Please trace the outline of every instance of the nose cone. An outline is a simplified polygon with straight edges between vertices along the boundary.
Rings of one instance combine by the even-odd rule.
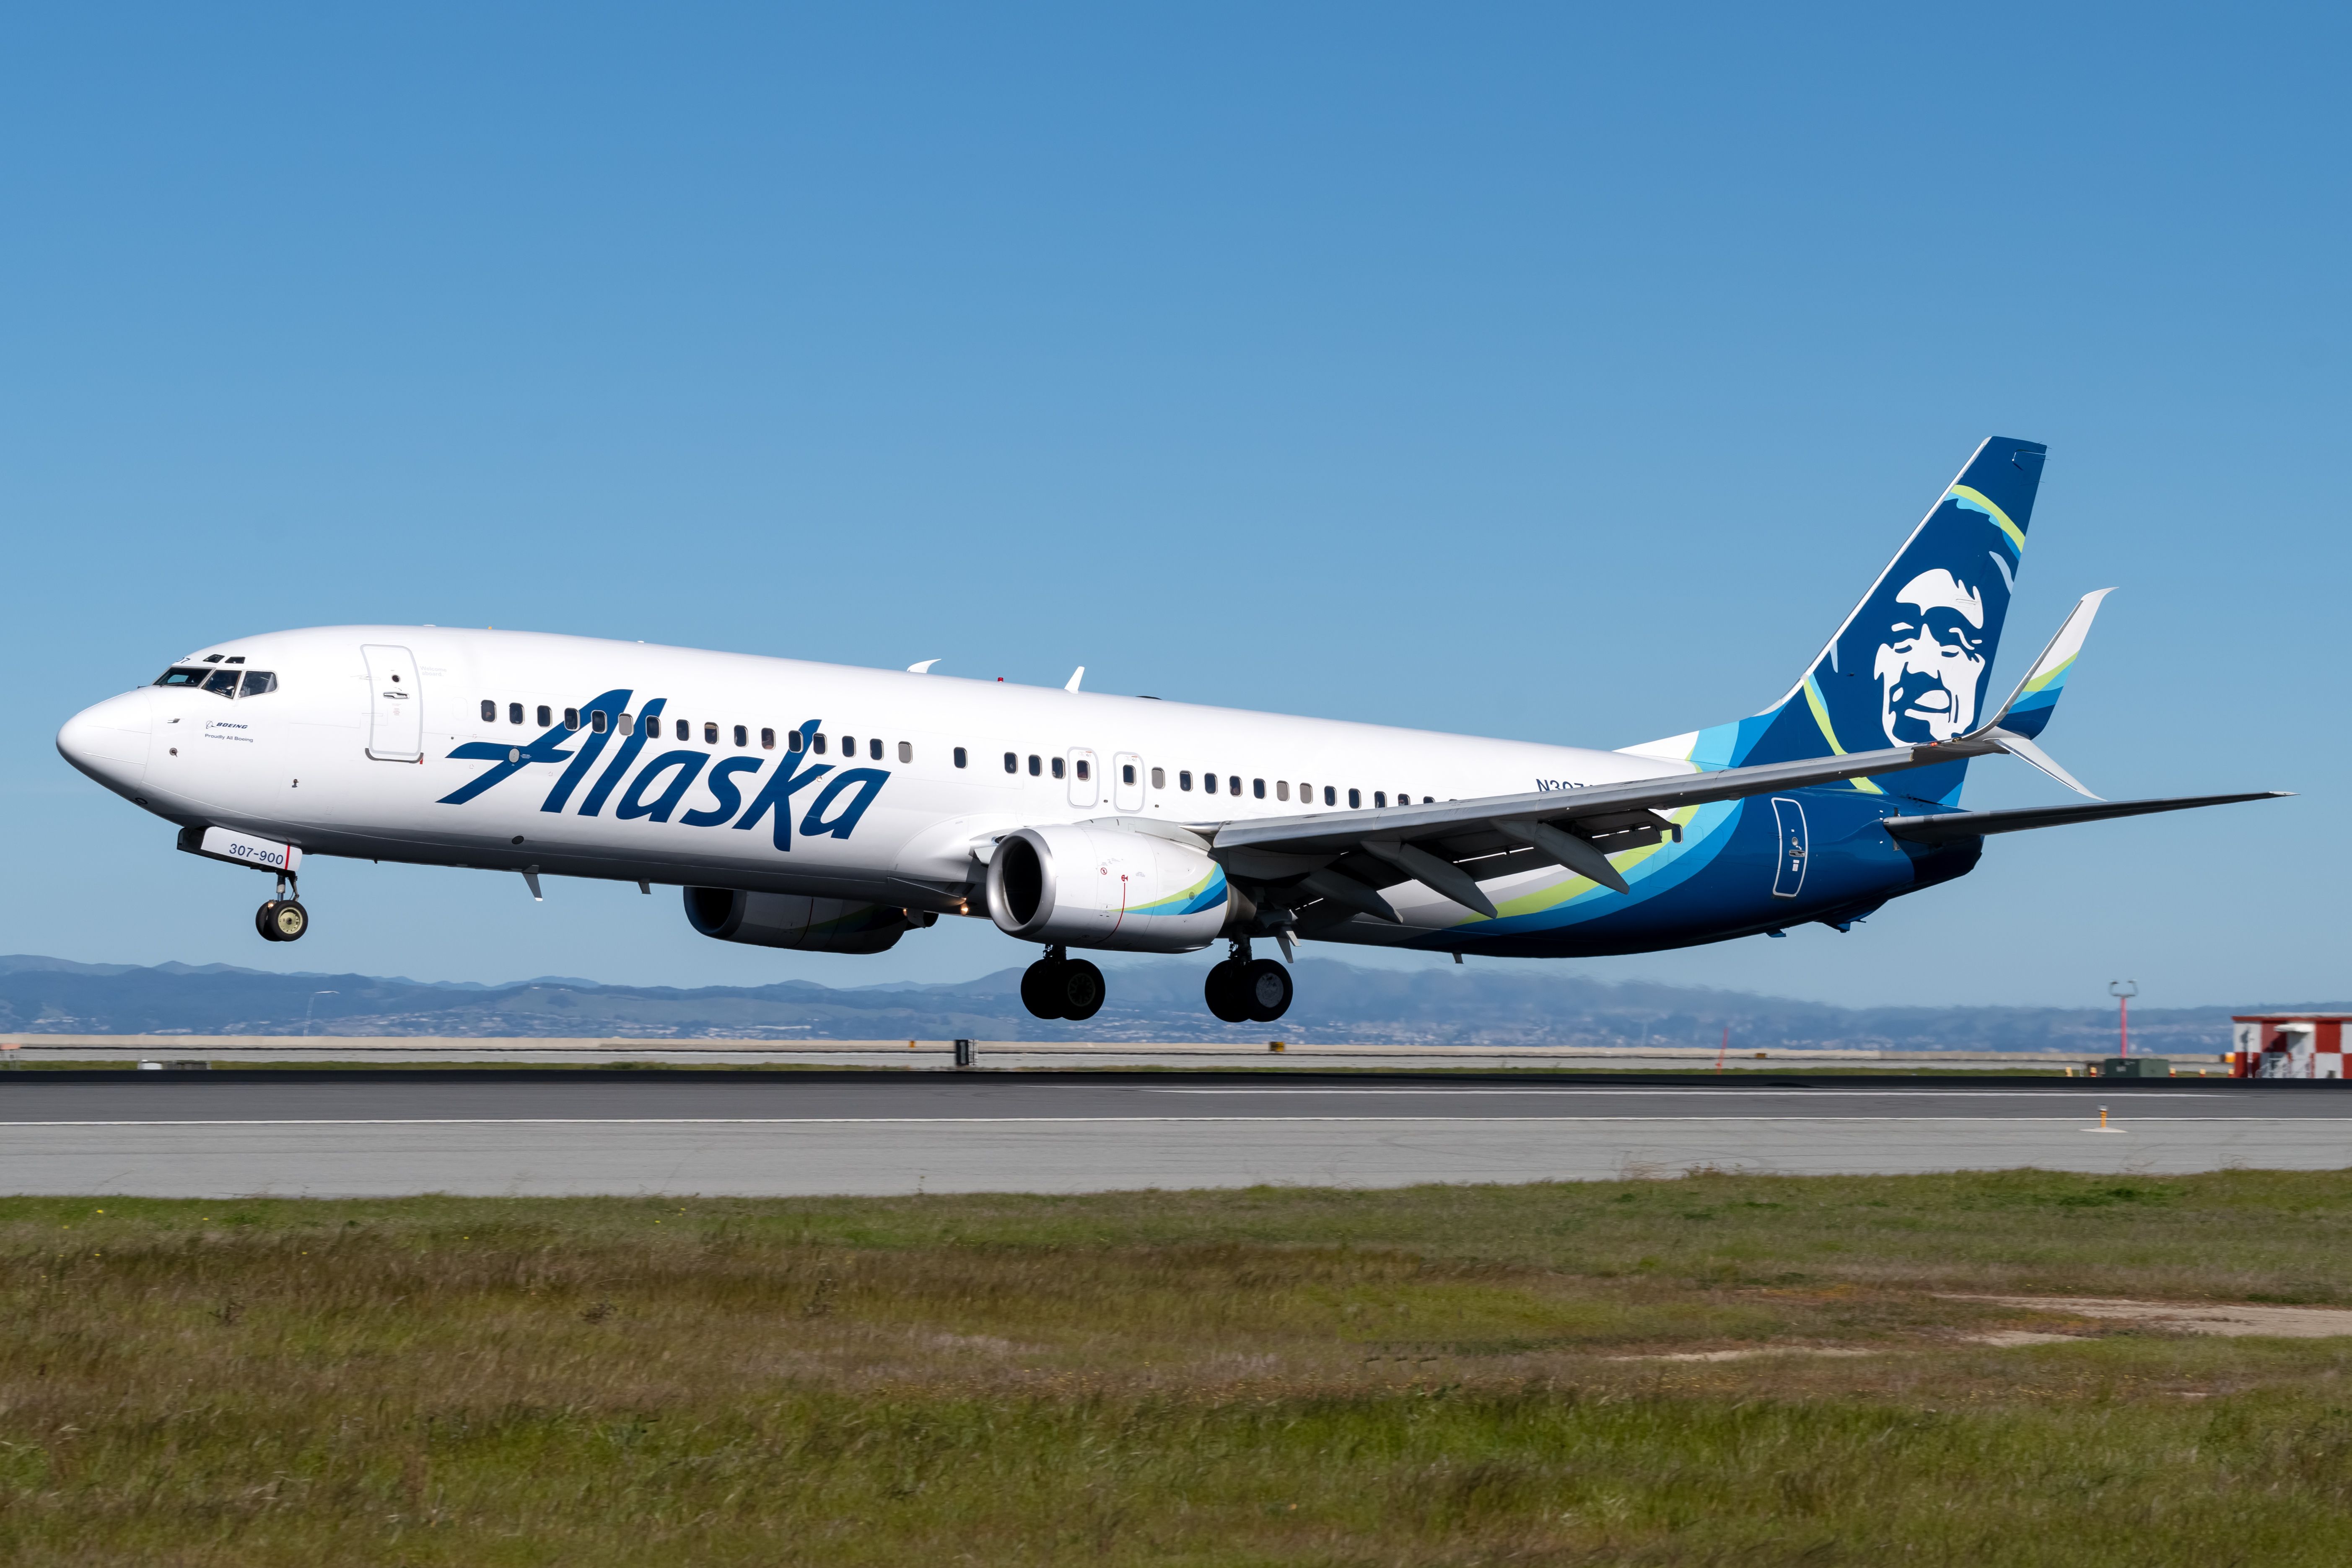
[[[129,795],[142,785],[151,743],[150,693],[142,688],[108,700],[73,716],[60,730],[56,742],[60,753],[78,769],[110,788]]]

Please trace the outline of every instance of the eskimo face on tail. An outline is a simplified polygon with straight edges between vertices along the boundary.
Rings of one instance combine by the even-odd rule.
[[[1816,681],[1826,738],[1840,751],[1948,742],[1974,729],[1983,712],[1992,660],[2011,594],[2023,530],[1981,491],[1964,483],[1954,486],[1885,573],[1833,644]]]
[[[1892,618],[1872,665],[1880,695],[1880,725],[1889,745],[1919,744],[1951,740],[1973,728],[1988,664],[1983,650],[1986,616],[1985,596],[1977,587],[1961,582],[1950,570],[1938,567],[1917,574],[1895,592]]]

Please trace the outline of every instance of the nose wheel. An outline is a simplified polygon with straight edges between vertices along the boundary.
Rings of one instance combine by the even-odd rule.
[[[1227,1023],[1255,1022],[1270,1023],[1285,1016],[1294,997],[1293,984],[1286,967],[1277,961],[1248,958],[1246,944],[1236,942],[1234,955],[1211,968],[1204,984],[1204,998],[1212,1015]]]
[[[1098,1012],[1107,996],[1107,986],[1100,970],[1088,961],[1067,959],[1061,948],[1055,947],[1024,972],[1020,988],[1023,1004],[1038,1018],[1083,1021]]]
[[[272,942],[295,942],[308,932],[308,912],[299,900],[299,891],[290,889],[287,879],[281,879],[278,890],[280,896],[266,901],[257,911],[255,919],[257,931],[265,940]],[[297,896],[289,896],[289,891],[295,891]]]

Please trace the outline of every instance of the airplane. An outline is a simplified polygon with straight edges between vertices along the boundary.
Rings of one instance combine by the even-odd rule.
[[[1105,978],[1078,951],[1181,953],[1227,944],[1203,982],[1207,1009],[1225,1022],[1274,1022],[1292,1003],[1289,970],[1252,945],[1320,941],[1465,955],[1570,957],[1652,952],[1823,923],[1843,932],[1887,902],[1967,874],[1993,834],[2267,798],[2283,791],[2108,802],[2093,795],[2037,745],[2107,589],[2085,595],[2003,703],[1985,700],[2047,448],[1999,437],[1983,441],[1782,700],[1750,717],[1620,750],[1580,749],[1086,692],[1082,667],[1063,689],[898,671],[530,632],[384,626],[319,627],[238,637],[175,659],[153,683],[97,703],[65,722],[56,743],[73,767],[179,829],[179,849],[276,875],[276,893],[255,914],[261,939],[295,942],[310,929],[298,879],[310,856],[519,871],[536,900],[544,876],[679,886],[691,929],[718,940],[802,951],[877,953],[946,915],[982,919],[1043,950],[1020,988],[1035,1016],[1083,1021],[1104,1005]],[[2021,759],[2090,803],[1978,812],[1958,805],[1969,760],[1997,753]]]

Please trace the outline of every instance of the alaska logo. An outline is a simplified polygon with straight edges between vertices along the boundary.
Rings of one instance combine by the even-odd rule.
[[[824,780],[798,823],[802,837],[848,837],[889,778],[888,770],[812,763],[812,739],[823,721],[808,720],[798,728],[802,749],[783,752],[763,783],[757,777],[769,764],[766,757],[734,755],[715,760],[708,751],[683,748],[660,752],[630,775],[649,741],[656,740],[666,699],[653,699],[602,770],[597,768],[617,731],[552,727],[529,744],[518,746],[479,742],[462,744],[447,754],[451,759],[489,761],[495,764],[437,803],[462,806],[530,765],[569,762],[539,809],[562,814],[586,782],[576,814],[597,817],[617,793],[613,817],[669,823],[698,780],[709,801],[675,818],[683,826],[751,830],[770,820],[775,848],[791,849],[793,797]],[[620,714],[633,693],[618,689],[592,699],[583,710]],[[581,742],[576,751],[562,749],[574,739]],[[747,807],[743,796],[757,784]]]

